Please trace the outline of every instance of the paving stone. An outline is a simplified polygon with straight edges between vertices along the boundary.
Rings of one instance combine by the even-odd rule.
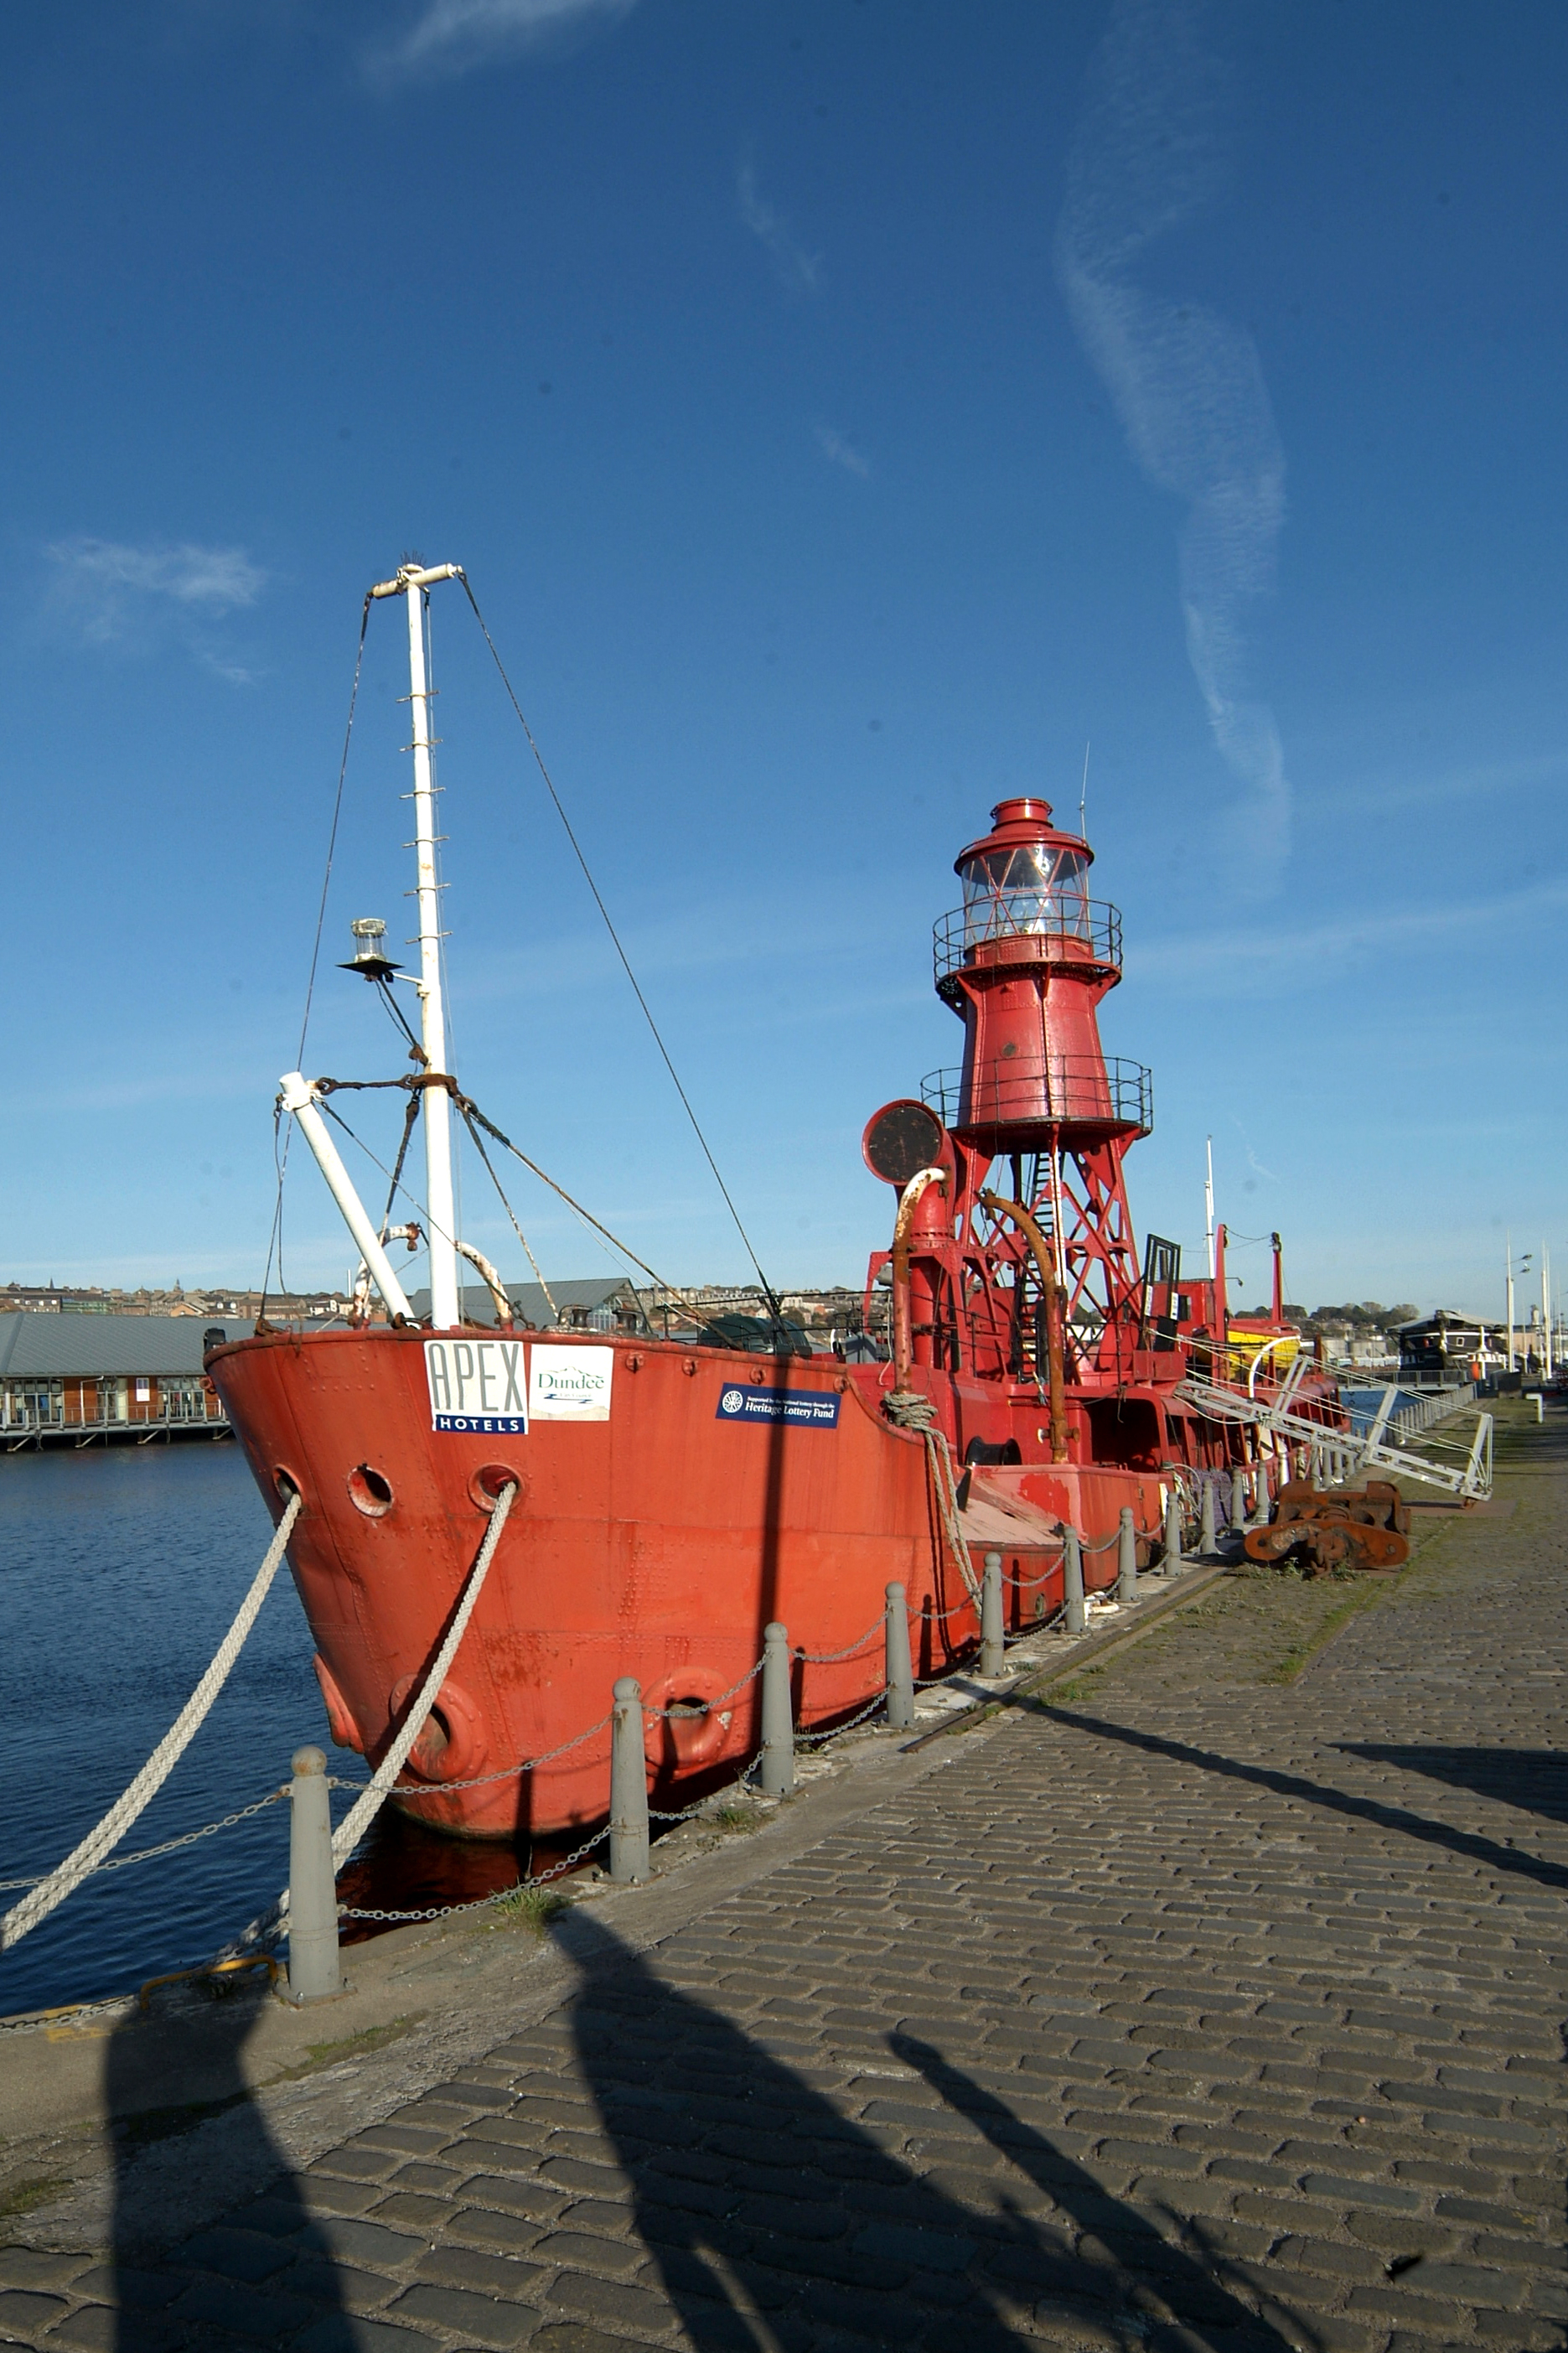
[[[82,2253],[64,2253],[22,2246],[0,2247],[0,2286],[44,2289],[64,2286],[74,2282],[92,2264],[92,2256]],[[93,2292],[84,2288],[79,2292]]]
[[[609,2238],[563,2227],[539,2238],[531,2251],[537,2264],[561,2264],[612,2279],[630,2279],[647,2264],[647,2250],[640,2242]]]
[[[0,2290],[0,2328],[30,2334],[42,2331],[68,2309],[65,2297],[31,2290],[11,2288]]]
[[[180,2292],[181,2282],[174,2274],[106,2262],[77,2274],[71,2283],[75,2294],[127,2308],[160,2310]],[[83,2258],[79,2256],[42,2258],[79,2267]]]
[[[625,2353],[627,2346],[637,2341],[618,2333],[612,2336],[592,2326],[577,2322],[549,2321],[542,2325],[529,2341],[537,2353]],[[756,2341],[753,2335],[748,2341],[753,2348]]]
[[[539,2322],[539,2314],[531,2306],[509,2305],[466,2290],[420,2282],[408,2288],[391,2309],[389,2319],[422,2323],[452,2332],[468,2344],[505,2349],[521,2345],[531,2337]]]
[[[258,2287],[250,2284],[212,2279],[196,2281],[170,2308],[170,2317],[197,2331],[223,2329],[265,2344],[294,2332],[315,2316],[311,2306],[302,2297]]]
[[[217,2274],[238,2282],[259,2283],[291,2261],[291,2250],[265,2234],[230,2228],[219,2228],[202,2232],[176,2250],[174,2261],[191,2269]]]
[[[477,2175],[462,2182],[459,2200],[542,2221],[554,2219],[566,2201],[562,2192],[531,2179],[497,2175]]]
[[[294,2340],[289,2353],[439,2353],[437,2341],[424,2331],[343,2312],[318,2321]]]
[[[563,2272],[548,2291],[548,2303],[573,2314],[639,2332],[649,2337],[664,2334],[669,2324],[669,2308],[663,2297],[649,2291],[582,2273]]]
[[[80,2306],[40,2341],[47,2347],[70,2347],[74,2353],[173,2353],[174,2348],[189,2341],[184,2328],[159,2315],[106,2304],[92,2304]]]
[[[469,2289],[493,2296],[521,2301],[545,2274],[544,2268],[538,2263],[445,2244],[429,2252],[416,2266],[417,2278],[439,2284]]]

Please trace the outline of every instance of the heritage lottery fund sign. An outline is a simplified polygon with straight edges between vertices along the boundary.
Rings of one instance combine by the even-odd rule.
[[[615,1353],[611,1346],[535,1345],[526,1352],[523,1341],[498,1338],[426,1340],[424,1350],[433,1430],[451,1434],[526,1434],[530,1420],[605,1421],[610,1418]]]

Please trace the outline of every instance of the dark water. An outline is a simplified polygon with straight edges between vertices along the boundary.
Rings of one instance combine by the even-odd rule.
[[[237,1446],[201,1443],[52,1452],[0,1459],[0,1878],[43,1873],[61,1861],[132,1778],[184,1704],[238,1606],[270,1539],[270,1523]],[[0,2015],[132,1990],[151,1976],[205,1959],[273,1900],[287,1879],[288,1806],[280,1805],[177,1854],[91,1878],[10,1953],[0,1955]],[[292,1749],[309,1740],[327,1748],[331,1770],[363,1780],[363,1761],[332,1746],[310,1663],[312,1643],[286,1566],[281,1569],[226,1686],[167,1783],[121,1842],[125,1852],[178,1835],[251,1801],[287,1779]],[[384,1809],[364,1849],[339,1881],[345,1902],[393,1909],[459,1902],[516,1881],[519,1861],[510,1849],[437,1839]],[[14,1890],[0,1894],[0,1912],[19,1899]],[[335,1819],[353,1799],[335,1792]]]

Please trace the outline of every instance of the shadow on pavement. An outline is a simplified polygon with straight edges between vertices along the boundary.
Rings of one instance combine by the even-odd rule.
[[[1336,1744],[1343,1753],[1394,1766],[1561,1822],[1568,1821],[1568,1753],[1538,1749],[1447,1746],[1417,1746],[1349,1742]]]
[[[75,2286],[115,2306],[112,2332],[92,2339],[121,2353],[153,2353],[170,2343],[230,2342],[229,2329],[254,2342],[276,2341],[341,2310],[334,2266],[324,2257],[310,2267],[305,2295],[268,2292],[268,2278],[295,2263],[298,2233],[311,2221],[288,2158],[275,2144],[244,2076],[240,2056],[269,1996],[237,1992],[202,2019],[200,2101],[176,2110],[149,2108],[145,2022],[135,2014],[116,2029],[107,2050],[105,2088],[110,2112],[132,2111],[116,2129],[112,2263]],[[169,2217],[184,2201],[181,2186],[160,2168],[159,2146],[169,2142],[172,2168],[190,2168],[190,2135],[205,2132],[211,2137],[210,2170],[237,2194],[265,2189],[265,2217],[255,2202],[245,2208],[243,2230],[217,2221],[170,2251]]]
[[[1153,2226],[923,2043],[893,2042],[910,2073],[889,2074],[867,2129],[845,2117],[808,2079],[698,1999],[670,1988],[599,1922],[579,1911],[558,1936],[584,1974],[571,2010],[578,2058],[634,2191],[636,2229],[656,2260],[667,2295],[697,2353],[791,2353],[824,2334],[963,2353],[1020,2344],[1032,2313],[1060,2327],[1079,2317],[1094,2342],[1165,2353],[1223,2346],[1228,2353],[1287,2353],[1287,2340],[1224,2287],[1206,2263],[1162,2239]],[[877,2111],[900,2137],[913,2126],[936,2146],[936,2161],[974,2169],[975,2189],[996,2200],[991,2208],[964,2206],[879,2145]],[[1047,2220],[1026,2216],[954,2109],[1056,2204]],[[1092,2260],[1077,2252],[1079,2235],[1094,2238]],[[921,2096],[921,2074],[942,2104]]]
[[[1300,1775],[1243,1762],[1221,1754],[1078,1711],[1025,1698],[1013,1704],[1095,1736],[1239,1781],[1447,1849],[1504,1874],[1527,1877],[1546,1887],[1568,1889],[1568,1868],[1486,1838],[1372,1799],[1362,1798]],[[1353,1753],[1402,1758],[1402,1752],[1362,1749]]]

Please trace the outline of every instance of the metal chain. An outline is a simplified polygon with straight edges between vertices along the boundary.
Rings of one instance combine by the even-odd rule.
[[[885,1683],[865,1708],[844,1724],[817,1734],[795,1734],[795,1748],[817,1746],[831,1740],[854,1728],[872,1715],[885,1701],[889,1688]]]
[[[853,1656],[873,1641],[885,1628],[885,1611],[862,1636],[842,1650],[829,1653],[818,1654],[801,1650],[795,1654],[805,1663],[836,1663]]]
[[[395,1785],[399,1800],[442,1796],[451,1791],[490,1785],[538,1768],[579,1746],[610,1725],[613,1717],[608,1713],[595,1723],[551,1751],[489,1774],[420,1787],[400,1783]]]
[[[289,1793],[282,1788],[248,1805],[191,1831],[132,1853],[111,1857],[97,1865],[92,1875],[123,1869],[184,1848],[253,1817],[279,1801]],[[50,1873],[40,1873],[34,1877],[0,1881],[0,1893],[37,1885]]]
[[[468,1903],[416,1911],[404,1911],[338,1905],[339,1918],[395,1923],[428,1922],[487,1908],[530,1887],[542,1886],[571,1869],[610,1836],[608,1824],[558,1863],[544,1872],[526,1877],[510,1887],[500,1889]]]
[[[95,1871],[161,1788],[209,1712],[234,1663],[270,1587],[302,1504],[297,1491],[290,1495],[262,1562],[221,1644],[180,1715],[132,1781],[71,1852],[0,1919],[0,1950],[10,1950]]]

